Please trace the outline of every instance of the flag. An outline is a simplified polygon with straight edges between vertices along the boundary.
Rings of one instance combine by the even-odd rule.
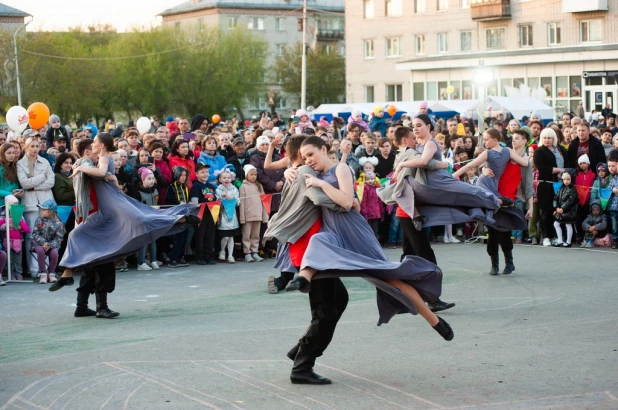
[[[57,209],[57,212],[59,217],[64,224],[66,224],[68,219],[70,215],[73,210],[73,207],[69,206],[63,206],[59,205]]]
[[[556,194],[557,194],[559,190],[562,185],[562,182],[553,182],[554,192]]]
[[[359,202],[363,202],[362,201],[364,190],[364,182],[360,182],[356,184],[356,191],[358,198]]]
[[[271,211],[272,195],[273,194],[263,194],[265,195],[260,195],[260,198],[265,209],[268,215],[270,215]]]
[[[230,222],[233,218],[236,210],[235,208],[236,208],[237,199],[236,198],[229,200],[224,198],[221,202]]]
[[[382,187],[386,187],[390,185],[390,178],[381,178],[380,181],[380,183]]]
[[[203,218],[203,217],[205,210],[207,204],[206,203],[202,203],[200,204],[199,205],[200,209],[197,216],[200,220],[200,222]]]
[[[580,207],[581,206],[583,206],[589,198],[590,191],[591,187],[583,186],[579,186],[579,185],[575,187],[578,194]]]
[[[602,209],[605,210],[612,194],[612,190],[610,189],[605,188],[601,188],[599,194],[601,202]]]
[[[220,213],[221,201],[214,201],[212,202],[207,202],[208,207],[214,221],[217,222]]]
[[[23,216],[23,214],[25,210],[25,205],[15,204],[9,206],[9,214],[13,222],[13,226],[16,227],[18,226]]]

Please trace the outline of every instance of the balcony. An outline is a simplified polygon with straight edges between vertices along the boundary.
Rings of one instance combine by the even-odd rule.
[[[472,19],[478,21],[487,21],[507,19],[511,19],[511,11],[510,0],[472,0],[470,7]]]
[[[596,11],[608,11],[608,0],[584,0],[586,1],[578,0],[562,0],[562,12],[567,13],[589,12]]]
[[[320,41],[331,42],[340,41],[344,40],[344,30],[336,30],[322,29],[318,29],[317,34],[317,40]]]

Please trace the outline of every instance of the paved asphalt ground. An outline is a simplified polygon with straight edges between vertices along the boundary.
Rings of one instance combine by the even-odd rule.
[[[284,355],[303,333],[310,319],[307,297],[299,293],[268,295],[267,276],[273,273],[272,262],[161,270],[153,273],[132,271],[118,275],[117,290],[110,296],[110,306],[122,314],[117,320],[73,317],[75,286],[51,294],[44,285],[12,284],[0,289],[0,409],[295,409],[333,409],[467,408],[490,409],[537,408],[618,409],[618,252],[517,246],[515,252],[517,271],[509,277],[488,275],[489,260],[482,245],[435,245],[438,260],[445,273],[443,300],[457,302],[457,307],[442,314],[455,330],[455,340],[446,342],[420,318],[405,314],[378,328],[374,289],[361,279],[345,279],[351,299],[331,345],[315,369],[335,382],[332,386],[316,387],[289,384],[290,362]],[[386,251],[392,260],[398,259],[398,250]]]

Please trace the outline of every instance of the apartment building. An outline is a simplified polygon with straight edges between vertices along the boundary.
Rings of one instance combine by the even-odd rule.
[[[0,30],[6,30],[12,33],[16,31],[18,28],[24,24],[25,18],[30,16],[30,14],[14,8],[8,6],[0,2]]]
[[[273,57],[281,56],[285,48],[294,46],[302,41],[302,0],[189,0],[160,14],[164,26],[172,26],[179,30],[202,30],[207,27],[218,27],[223,30],[234,29],[238,26],[245,27],[263,38],[270,46]],[[320,45],[335,53],[345,54],[344,31],[344,0],[307,0],[307,43],[311,46]],[[286,111],[299,105],[289,97],[278,99],[276,111]],[[250,103],[252,111],[267,109],[267,94]],[[277,84],[272,84],[271,88],[278,90]]]
[[[600,109],[609,103],[614,109],[618,93],[618,0],[346,0],[346,48],[347,102],[401,101],[477,99],[483,96],[506,96],[506,86],[517,87],[522,83],[532,88],[543,87],[547,93],[546,102],[560,111],[573,110],[583,100],[585,110]],[[487,83],[481,91],[479,83]],[[447,93],[450,85],[455,91]]]

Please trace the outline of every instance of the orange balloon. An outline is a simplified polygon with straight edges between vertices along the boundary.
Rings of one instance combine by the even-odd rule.
[[[397,110],[395,106],[391,105],[390,105],[387,110],[388,114],[392,117],[396,114]]]
[[[48,122],[50,115],[50,110],[45,104],[40,102],[36,102],[29,106],[28,110],[29,120],[29,124],[31,128],[37,130],[43,127]]]
[[[221,119],[219,115],[217,114],[216,114],[212,116],[212,120],[214,124],[218,124],[219,123]]]

